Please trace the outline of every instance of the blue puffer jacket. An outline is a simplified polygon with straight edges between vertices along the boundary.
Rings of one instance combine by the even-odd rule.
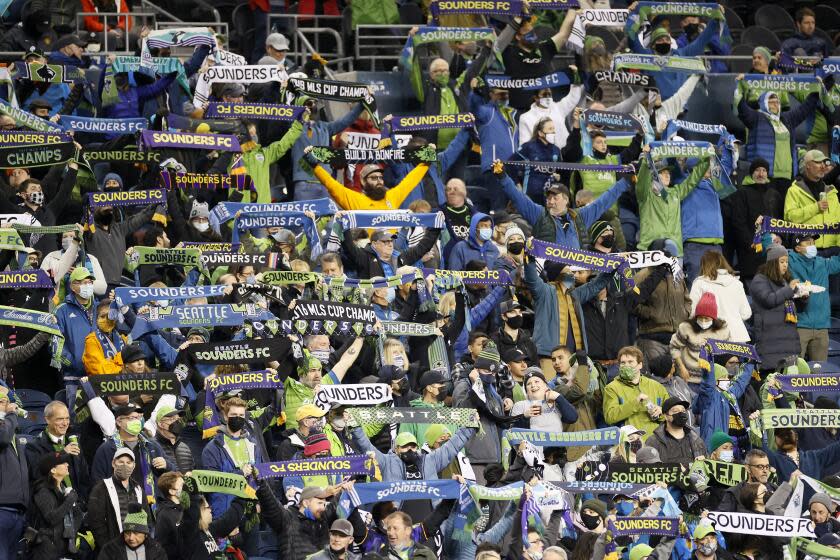
[[[459,158],[469,142],[470,138],[470,133],[468,129],[462,129],[454,138],[444,150],[437,152],[437,161],[430,165],[426,177],[432,180],[436,188],[439,205],[446,205],[444,178],[449,169]],[[389,165],[394,177],[394,184],[401,182],[414,168],[413,164],[405,162],[396,162]],[[417,188],[412,190],[402,203],[401,208],[406,208],[415,200],[423,198],[423,188]],[[396,137],[392,134],[391,138],[392,146],[397,146]]]
[[[130,87],[126,90],[120,90],[118,94],[119,99],[116,103],[103,107],[104,117],[111,118],[135,118],[143,116],[142,110],[146,102],[153,99],[168,89],[171,84],[175,81],[176,76],[174,72],[155,81],[153,84],[133,87]]]
[[[517,148],[518,138],[518,119],[515,111],[509,108],[500,109],[494,102],[485,101],[474,92],[470,92],[469,102],[471,112],[475,115],[481,148],[481,170],[485,172],[491,170],[494,159],[498,159],[504,161],[508,160]]]
[[[205,469],[222,472],[241,474],[241,470],[236,468],[231,457],[224,447],[225,428],[221,428],[206,446],[202,453],[202,464]],[[233,495],[220,493],[211,493],[209,497],[208,502],[212,509],[214,518],[223,515],[235,498]],[[262,457],[261,447],[250,434],[246,433],[245,437],[254,445],[254,451],[253,464],[261,463],[268,459]]]
[[[496,261],[500,256],[499,250],[491,240],[486,241],[480,246],[477,240],[478,236],[477,227],[478,223],[483,220],[489,220],[493,223],[492,219],[489,215],[481,213],[474,213],[471,219],[468,239],[459,241],[453,248],[449,258],[448,265],[451,270],[464,270],[467,263],[472,260],[480,260],[486,262],[488,270],[494,270],[496,267]]]
[[[736,412],[732,408],[730,402],[716,385],[714,367],[703,376],[698,396],[694,403],[693,410],[696,418],[701,418],[698,431],[708,448],[712,436],[716,430],[720,430],[728,433],[730,412]],[[743,367],[738,377],[733,380],[727,391],[736,401],[741,398],[747,387],[752,376],[754,365],[750,363]],[[739,411],[742,420],[746,426],[748,422]]]
[[[93,301],[89,309],[84,309],[78,302],[74,294],[70,293],[65,297],[65,302],[57,307],[54,312],[57,320],[58,326],[64,337],[64,345],[62,351],[62,373],[66,376],[80,377],[85,374],[82,359],[87,335],[93,331],[94,324],[92,318],[97,302]]]
[[[681,218],[682,238],[683,242],[693,239],[719,239],[722,244],[724,234],[720,204],[720,197],[715,187],[722,188],[721,184],[709,178],[703,178],[681,203]],[[724,147],[720,156],[721,173],[731,177],[733,158],[730,148]],[[722,146],[722,140],[717,145]]]
[[[537,138],[524,143],[520,148],[510,159],[513,160],[557,162],[562,160],[560,150],[556,145],[544,143]],[[532,197],[537,196],[539,200],[543,198],[543,189],[550,179],[550,174],[528,167],[523,168],[513,166],[509,168],[512,176],[518,183],[526,186],[526,193]]]
[[[771,164],[770,176],[775,178],[772,167],[774,166],[776,138],[774,129],[765,113],[769,113],[767,101],[772,92],[765,92],[759,98],[759,104],[761,111],[751,108],[743,96],[738,105],[739,117],[748,129],[748,136],[746,146],[746,159],[751,161],[761,157]],[[796,127],[805,120],[815,111],[820,97],[814,92],[808,96],[797,108],[782,112],[779,118],[789,131],[791,138],[791,154],[794,177],[797,173],[798,159],[794,153]]]
[[[668,56],[674,56],[691,57],[703,55],[707,44],[715,37],[719,36],[720,26],[718,20],[712,20],[695,40],[683,47],[671,50]],[[662,99],[665,100],[674,95],[691,74],[682,72],[655,72],[654,76]],[[625,27],[625,32],[633,52],[644,54],[654,54],[652,50],[643,46],[639,41],[638,35],[632,32],[632,27],[634,23],[634,18],[628,18]]]
[[[359,102],[345,115],[339,119],[327,122],[321,121],[309,121],[304,124],[303,131],[293,145],[291,151],[293,166],[293,181],[317,181],[308,165],[301,166],[304,156],[304,149],[309,146],[330,146],[332,136],[339,133],[351,125],[359,116],[364,108]],[[321,163],[322,167],[332,174],[332,169],[329,165]]]
[[[784,41],[781,46],[782,52],[794,56],[814,56],[829,57],[829,48],[823,39],[814,35],[807,37],[800,33],[796,33]]]
[[[731,54],[731,44],[726,41],[722,43],[719,35],[715,35],[706,45],[705,54],[718,56]],[[709,66],[709,73],[727,73],[729,70],[724,60],[711,60]],[[685,47],[689,45],[689,41],[686,34],[681,34],[676,41],[679,48]],[[724,23],[723,36],[731,35],[728,26]]]
[[[810,294],[804,310],[797,312],[797,327],[809,329],[828,329],[830,325],[831,307],[828,287],[829,275],[840,273],[840,255],[829,258],[818,257],[809,258],[793,250],[789,250],[789,269],[792,276],[802,282],[807,281],[823,287],[826,291]]]

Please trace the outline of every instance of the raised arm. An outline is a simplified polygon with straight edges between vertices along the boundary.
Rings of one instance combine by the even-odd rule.
[[[358,358],[364,339],[363,337],[357,337],[344,353],[332,369],[332,372],[340,382],[343,379],[346,373]]]

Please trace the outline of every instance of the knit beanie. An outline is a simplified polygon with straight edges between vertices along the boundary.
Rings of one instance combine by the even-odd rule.
[[[521,228],[517,226],[511,226],[506,230],[504,239],[504,243],[507,244],[514,235],[518,235],[525,239],[525,235]]]
[[[597,239],[609,228],[611,229],[612,227],[607,221],[598,220],[593,223],[589,230],[589,236],[592,241],[593,245]]]
[[[784,256],[788,256],[788,251],[782,246],[777,244],[773,244],[768,248],[766,256],[766,261],[776,260]]]
[[[495,373],[499,371],[501,366],[501,361],[499,352],[495,344],[488,342],[478,355],[474,365],[476,369],[486,370]]]
[[[205,202],[194,201],[190,212],[189,219],[191,220],[197,218],[205,218],[209,219],[210,214],[209,209],[209,205]]]
[[[431,424],[427,429],[425,433],[425,441],[427,445],[431,446],[443,435],[447,433],[451,433],[445,425],[441,424]]]
[[[582,503],[581,511],[584,509],[589,509],[593,511],[599,515],[603,519],[605,519],[607,515],[607,508],[606,503],[601,500],[597,499],[588,499]]]
[[[642,543],[635,544],[630,550],[629,560],[641,560],[646,557],[650,556],[653,552],[653,548],[646,544]]]
[[[321,432],[311,433],[305,440],[305,442],[303,453],[305,457],[311,457],[323,451],[330,451],[331,446],[330,442],[325,433]]]
[[[766,159],[760,157],[756,157],[751,163],[749,169],[749,174],[751,175],[759,168],[764,168],[769,173],[770,166]]]
[[[831,498],[827,493],[818,492],[813,495],[809,501],[809,506],[815,503],[819,503],[825,506],[829,513],[834,513],[835,507]]]
[[[149,531],[147,514],[138,503],[133,502],[128,505],[128,513],[123,521],[123,532],[129,531],[143,533],[148,535],[150,531]]]
[[[710,453],[713,452],[723,445],[727,443],[732,443],[732,438],[726,433],[720,430],[716,430],[712,435],[709,441],[709,449]]]
[[[694,317],[698,317],[702,316],[714,319],[718,319],[718,311],[716,298],[714,294],[710,292],[704,292],[702,295],[695,309]]]
[[[669,32],[663,27],[657,27],[652,33],[650,39],[650,43],[651,45],[659,39],[663,37],[671,38]]]
[[[762,46],[758,46],[754,48],[752,55],[760,54],[766,61],[769,64],[772,58],[772,54],[771,54],[770,50]]]

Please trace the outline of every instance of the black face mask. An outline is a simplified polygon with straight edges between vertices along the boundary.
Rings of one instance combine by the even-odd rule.
[[[346,552],[346,549],[342,548],[343,549],[334,549],[330,546],[330,551],[333,555],[337,557]]]
[[[524,243],[520,242],[513,242],[507,245],[507,249],[510,254],[517,255],[521,254],[524,248]]]
[[[580,517],[583,524],[587,529],[591,531],[598,527],[601,521],[601,517],[597,514],[593,515],[581,513]]]
[[[99,223],[103,225],[109,225],[113,222],[114,216],[112,211],[103,212],[98,214],[96,218]]]
[[[699,34],[699,24],[692,23],[685,26],[683,29],[688,38],[693,39]]]
[[[688,412],[680,412],[676,413],[672,416],[671,424],[676,427],[685,427],[688,422]]]
[[[614,236],[610,236],[603,238],[599,244],[605,248],[610,249],[613,247],[615,240]]]
[[[407,393],[409,388],[409,384],[408,379],[404,377],[397,382],[398,384],[398,389],[400,393],[401,394],[405,394]]]
[[[656,54],[661,55],[666,55],[670,53],[671,49],[671,45],[668,43],[661,43],[653,45],[653,50]]]
[[[241,430],[245,425],[246,421],[244,417],[229,417],[227,423],[228,427],[231,432],[237,432]]]
[[[184,424],[179,421],[180,422],[175,422],[169,426],[168,431],[174,435],[177,436],[183,431]]]
[[[443,402],[446,398],[448,393],[446,387],[439,389],[435,397],[438,402]]]
[[[522,327],[523,321],[523,317],[520,315],[518,315],[505,319],[505,323],[512,329],[518,329]]]
[[[419,453],[415,450],[410,450],[400,454],[400,458],[405,464],[409,465],[413,465],[417,463],[419,459]]]
[[[643,443],[640,439],[629,443],[629,447],[631,452],[636,453],[643,447]]]

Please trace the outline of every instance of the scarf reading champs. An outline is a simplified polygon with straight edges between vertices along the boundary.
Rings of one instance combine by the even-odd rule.
[[[437,153],[434,147],[429,145],[417,148],[376,149],[372,150],[360,149],[336,149],[318,146],[313,148],[311,152],[316,159],[332,166],[343,166],[349,164],[368,162],[407,162],[416,164],[433,162],[437,160]]]
[[[113,119],[81,117],[69,115],[61,115],[59,121],[66,128],[75,132],[82,132],[94,134],[107,134],[112,135],[133,134],[148,128],[148,121],[144,118],[129,118]]]
[[[194,363],[199,364],[226,365],[235,365],[254,362],[278,361],[285,355],[288,349],[288,344],[281,339],[248,339],[237,341],[193,344],[187,347],[186,351]]]
[[[574,249],[535,239],[531,239],[528,243],[527,252],[536,258],[541,258],[568,265],[577,266],[602,272],[613,272],[617,271],[626,287],[630,289],[635,288],[632,271],[626,259],[613,255],[607,255]]]
[[[47,272],[41,269],[34,269],[32,270],[0,271],[0,289],[15,289],[19,288],[36,289],[55,289],[55,284],[47,273]]]
[[[131,332],[132,339],[136,340],[145,333],[162,329],[217,326],[241,326],[246,321],[261,321],[276,320],[275,316],[268,311],[263,310],[252,304],[202,304],[200,305],[157,307],[151,308],[148,316],[139,315]]]
[[[323,457],[254,464],[258,479],[268,479],[295,476],[317,476],[328,475],[349,476],[359,475],[374,476],[375,468],[373,464],[373,459],[365,455],[349,455],[334,457]]]
[[[159,288],[147,287],[118,287],[114,289],[116,306],[120,306],[157,300],[179,300],[191,298],[197,298],[223,296],[226,286],[220,285],[211,285],[209,286],[188,286]]]
[[[351,425],[358,426],[377,424],[397,424],[404,423],[427,424],[442,424],[463,427],[480,428],[480,421],[477,409],[471,408],[461,408],[387,407],[363,407],[361,408],[350,408],[346,411],[351,415]]]
[[[455,114],[432,115],[404,116],[393,117],[391,124],[393,132],[425,130],[430,130],[446,128],[461,128],[470,127],[475,125],[475,116],[471,113],[453,113]]]
[[[700,348],[698,362],[702,371],[709,371],[713,362],[713,356],[723,354],[730,354],[742,358],[756,362],[761,361],[754,346],[750,344],[733,342],[711,339],[707,339],[706,343]]]
[[[25,168],[51,166],[64,163],[76,157],[76,145],[72,142],[62,142],[57,144],[0,147],[0,169]]]
[[[595,73],[595,78],[599,83],[603,82],[624,85],[626,85],[632,88],[656,88],[656,84],[654,78],[650,75],[633,72],[613,71],[599,71]]]
[[[291,320],[281,321],[281,330],[287,333],[290,326],[294,329],[290,332],[296,332],[300,334],[324,334],[332,335],[335,331],[344,334],[354,333],[358,336],[368,336],[373,334],[377,318],[373,307],[346,303],[329,302],[313,300],[299,300],[291,311]]]
[[[380,128],[380,120],[377,112],[375,99],[371,93],[369,85],[359,83],[290,77],[288,81],[287,88],[296,95],[304,95],[315,98],[327,100],[349,102],[360,102],[370,114],[373,122],[377,128]]]
[[[141,134],[140,149],[178,148],[240,152],[241,146],[236,136],[228,134],[156,131],[152,130],[144,130]]]
[[[204,493],[222,493],[246,499],[256,499],[256,490],[250,486],[243,475],[234,473],[226,473],[218,471],[204,470],[192,470],[189,476],[195,481],[199,492]]]
[[[172,394],[179,395],[181,391],[181,385],[175,373],[149,372],[151,373],[133,374],[128,373],[112,375],[102,375],[90,376],[89,381],[98,396],[127,395],[131,396]]]
[[[205,118],[223,118],[238,119],[245,118],[261,120],[291,121],[298,120],[305,110],[303,106],[292,106],[280,104],[222,102],[210,102],[204,115]]]
[[[840,222],[829,224],[800,224],[786,221],[768,216],[763,216],[761,221],[757,227],[753,241],[753,245],[757,252],[761,252],[763,250],[761,238],[764,233],[790,234],[805,234],[809,233],[820,234],[840,234]]]
[[[368,228],[387,228],[418,227],[442,229],[445,225],[445,217],[443,212],[429,213],[416,213],[408,211],[352,211],[343,213],[341,221],[345,229]]]
[[[225,189],[248,190],[253,191],[257,190],[250,175],[240,174],[236,175],[220,174],[174,173],[167,171],[161,171],[159,175],[161,187],[171,191],[172,188],[187,189],[208,189],[212,190]]]
[[[764,429],[797,428],[835,428],[840,426],[840,410],[834,409],[763,409],[761,412],[761,418]]]
[[[484,80],[488,87],[492,88],[507,89],[516,89],[528,91],[559,87],[571,84],[571,82],[567,74],[563,70],[539,77],[529,78],[514,78],[504,75],[486,75]]]
[[[651,72],[673,72],[696,73],[705,73],[708,71],[706,62],[698,57],[689,57],[667,56],[627,53],[613,56],[612,71],[627,70],[639,70]]]

